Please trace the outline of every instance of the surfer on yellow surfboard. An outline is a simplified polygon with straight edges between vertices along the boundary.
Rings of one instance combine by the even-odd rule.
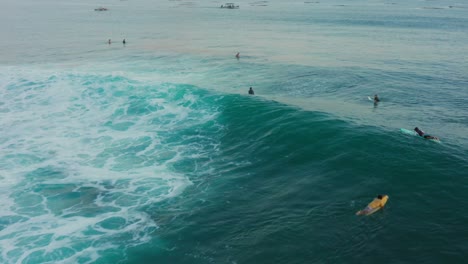
[[[369,215],[375,212],[384,207],[388,200],[388,195],[378,195],[373,201],[366,206],[367,207],[362,210],[360,210],[355,214],[358,215]]]

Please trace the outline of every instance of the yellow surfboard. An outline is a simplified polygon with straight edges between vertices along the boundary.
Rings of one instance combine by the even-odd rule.
[[[385,206],[389,198],[389,196],[387,195],[382,195],[382,197],[381,199],[377,198],[375,198],[372,202],[367,205],[367,207],[362,210],[359,210],[357,213],[356,211],[356,215],[370,215],[376,212]]]

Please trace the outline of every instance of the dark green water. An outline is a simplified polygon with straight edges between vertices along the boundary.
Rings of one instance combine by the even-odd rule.
[[[161,239],[165,241],[163,250],[155,245],[153,254],[146,253],[153,247],[145,247],[131,252],[139,256],[129,261],[151,263],[151,260],[160,260],[164,263],[286,263],[323,262],[368,263],[392,261],[414,263],[462,262],[467,247],[465,238],[468,234],[465,224],[468,219],[462,208],[466,208],[466,161],[461,158],[467,153],[453,153],[450,147],[370,127],[356,126],[320,113],[303,111],[275,103],[252,98],[234,96],[222,100],[223,110],[220,118],[227,129],[220,139],[219,154],[211,156],[209,160],[194,160],[202,170],[192,177],[195,185],[189,188],[179,197],[149,209],[161,224]],[[390,199],[385,209],[369,217],[357,217],[353,214],[379,193],[389,194]]]

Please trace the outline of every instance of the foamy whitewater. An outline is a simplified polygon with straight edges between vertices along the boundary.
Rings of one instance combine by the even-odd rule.
[[[150,1],[146,0],[62,1],[5,0],[0,13],[0,179],[0,263],[379,263],[463,263],[468,255],[468,195],[466,191],[468,184],[468,4],[458,0],[428,1],[407,0],[259,1],[238,1],[239,9],[221,9],[222,1]],[[386,208],[366,218],[354,215],[380,193],[391,196]],[[416,126],[442,140],[440,144],[401,133],[400,128],[412,130]],[[382,100],[378,105],[367,99],[377,93]],[[246,93],[250,86],[255,90],[255,97]],[[108,11],[93,11],[103,5]]]

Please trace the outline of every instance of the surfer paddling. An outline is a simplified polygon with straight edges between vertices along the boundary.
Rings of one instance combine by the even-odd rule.
[[[428,135],[424,134],[426,133],[424,132],[417,127],[415,127],[414,130],[418,135],[426,139],[431,139],[438,140],[440,139],[434,136]]]
[[[367,215],[371,214],[384,207],[388,199],[388,195],[378,195],[373,201],[366,206],[367,207],[362,210],[360,210],[355,214],[358,215]]]

